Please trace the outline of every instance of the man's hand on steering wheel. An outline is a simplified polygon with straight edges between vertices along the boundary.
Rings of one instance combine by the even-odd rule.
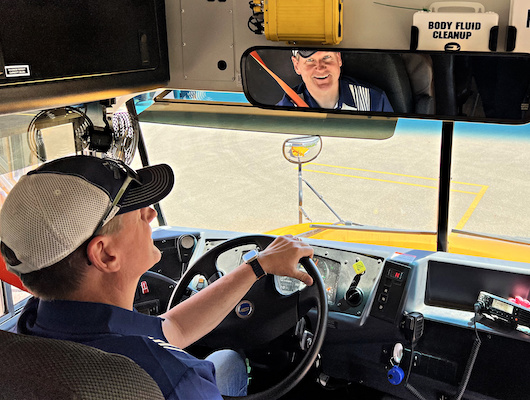
[[[277,237],[265,250],[260,252],[258,260],[264,271],[269,274],[292,277],[301,281],[308,286],[313,285],[313,280],[309,274],[297,268],[300,259],[304,257],[313,257],[313,248],[299,239],[290,235]]]
[[[312,344],[301,359],[296,367],[279,382],[264,391],[248,395],[245,400],[262,400],[281,397],[299,383],[315,362],[324,340],[328,314],[326,293],[323,281],[318,269],[312,260],[313,250],[309,245],[290,235],[276,238],[272,236],[258,234],[238,237],[225,241],[206,252],[189,267],[178,283],[170,297],[168,311],[164,314],[165,322],[171,323],[173,319],[175,329],[182,330],[182,323],[188,321],[195,328],[203,323],[212,325],[208,334],[200,338],[201,345],[211,349],[231,348],[245,351],[263,347],[272,342],[298,323],[312,309],[316,309],[316,322],[313,327],[314,334]],[[261,250],[258,259],[262,269],[270,275],[256,281],[255,269],[241,265],[220,279],[213,279],[208,287],[188,298],[188,286],[195,276],[200,275],[209,280],[220,276],[217,267],[218,258],[227,251],[243,252],[249,246]],[[288,276],[303,281],[308,286],[289,295],[279,294],[273,275]],[[244,315],[238,312],[236,305],[241,298],[251,311]],[[298,270],[298,263],[302,264],[307,273]],[[221,322],[212,322],[220,317],[225,317]],[[192,344],[196,340],[187,340]]]

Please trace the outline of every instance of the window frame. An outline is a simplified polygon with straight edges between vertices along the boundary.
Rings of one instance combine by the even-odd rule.
[[[4,311],[2,315],[0,315],[0,330],[11,330],[16,324],[16,322],[21,311],[26,304],[28,300],[31,296],[29,296],[20,301],[16,303],[14,302],[13,289],[11,285],[5,282],[0,282],[0,295],[2,299]]]

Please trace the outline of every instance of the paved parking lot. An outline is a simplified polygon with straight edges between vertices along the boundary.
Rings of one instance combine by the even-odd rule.
[[[284,226],[298,223],[298,191],[297,168],[282,157],[282,144],[290,135],[210,129],[148,123],[141,123],[151,162],[166,162],[174,168],[176,175],[175,189],[162,204],[168,223],[181,226],[255,232],[263,232]],[[394,137],[386,140],[369,140],[323,137],[323,149],[317,159],[303,167],[303,176],[318,192],[342,219],[362,224],[393,228],[436,231],[438,162],[440,153],[440,121],[400,121]],[[530,130],[528,126],[508,127],[479,124],[457,124],[455,131],[452,178],[450,228],[529,238],[530,226],[529,211],[530,186],[528,182],[528,162],[530,151]],[[308,187],[303,187],[304,209],[313,222],[336,222],[337,218]],[[5,138],[15,128],[19,142],[25,140],[25,130],[33,115],[17,114],[0,118],[0,130]],[[137,167],[141,164],[137,155],[133,165]]]
[[[162,205],[169,224],[190,227],[262,232],[298,222],[298,189],[296,165],[287,162],[282,155],[282,141],[293,136],[143,123],[142,127],[152,162],[168,162],[176,171],[176,187]],[[431,122],[423,125],[423,129],[410,128],[410,123],[399,124],[395,136],[386,140],[366,140],[323,137],[323,151],[312,163],[304,165],[303,176],[343,219],[367,225],[406,229],[436,231],[436,222],[440,145],[439,123]],[[512,138],[502,134],[499,139],[468,134],[464,123],[455,130],[450,222],[452,228],[503,235],[527,237],[530,230],[530,222],[527,218],[530,187],[526,182],[530,141],[523,134]],[[314,222],[334,222],[338,220],[306,185],[303,189],[305,210]]]

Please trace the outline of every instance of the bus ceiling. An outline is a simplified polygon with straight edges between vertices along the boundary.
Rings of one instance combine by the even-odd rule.
[[[518,123],[528,122],[527,115],[520,110],[528,105],[528,56],[514,32],[509,1],[483,0],[481,10],[447,10],[431,9],[422,1],[407,2],[407,7],[378,2],[344,2],[340,0],[310,0],[294,8],[280,8],[278,0],[269,2],[234,0],[229,1],[155,0],[140,2],[125,0],[88,2],[80,6],[66,0],[56,1],[44,8],[33,2],[18,0],[4,10],[0,25],[0,114],[45,109],[164,89],[207,90],[245,93],[251,104],[270,110],[280,117],[279,106],[290,115],[284,121],[295,118],[305,130],[305,122],[315,118],[334,129],[332,125],[360,124],[359,117],[377,126],[394,126],[398,117]],[[302,84],[301,73],[296,70],[293,59],[312,51],[329,51],[340,54],[343,77],[347,74],[356,82],[360,82],[355,105],[338,103],[342,107],[319,107],[308,110],[282,99]],[[141,118],[156,122],[183,123],[191,115],[201,115],[199,126],[235,127],[225,112],[198,110],[197,102],[159,102]],[[256,111],[256,107],[238,105],[240,113],[253,115],[248,127],[244,123],[242,130],[261,126],[266,110]],[[488,107],[488,99],[498,100],[504,96],[519,106],[516,115]],[[378,109],[361,107],[368,86],[371,99],[389,103]],[[481,22],[470,25],[459,22],[464,12]],[[426,19],[446,15],[446,21],[424,23]],[[425,42],[426,35],[438,38],[438,42]],[[502,93],[492,92],[493,84],[503,89]],[[472,114],[476,108],[477,103],[482,107],[479,114]],[[386,96],[372,91],[373,86]],[[281,132],[296,133],[280,127]],[[493,71],[490,76],[478,73]],[[513,86],[521,90],[514,94]]]

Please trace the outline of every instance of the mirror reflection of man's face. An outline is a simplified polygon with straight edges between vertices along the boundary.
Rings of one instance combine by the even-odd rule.
[[[308,90],[312,94],[319,91],[326,91],[336,89],[338,94],[338,81],[340,76],[342,63],[340,52],[330,51],[318,51],[306,58],[299,55],[292,58],[293,65],[296,73],[301,76]]]

